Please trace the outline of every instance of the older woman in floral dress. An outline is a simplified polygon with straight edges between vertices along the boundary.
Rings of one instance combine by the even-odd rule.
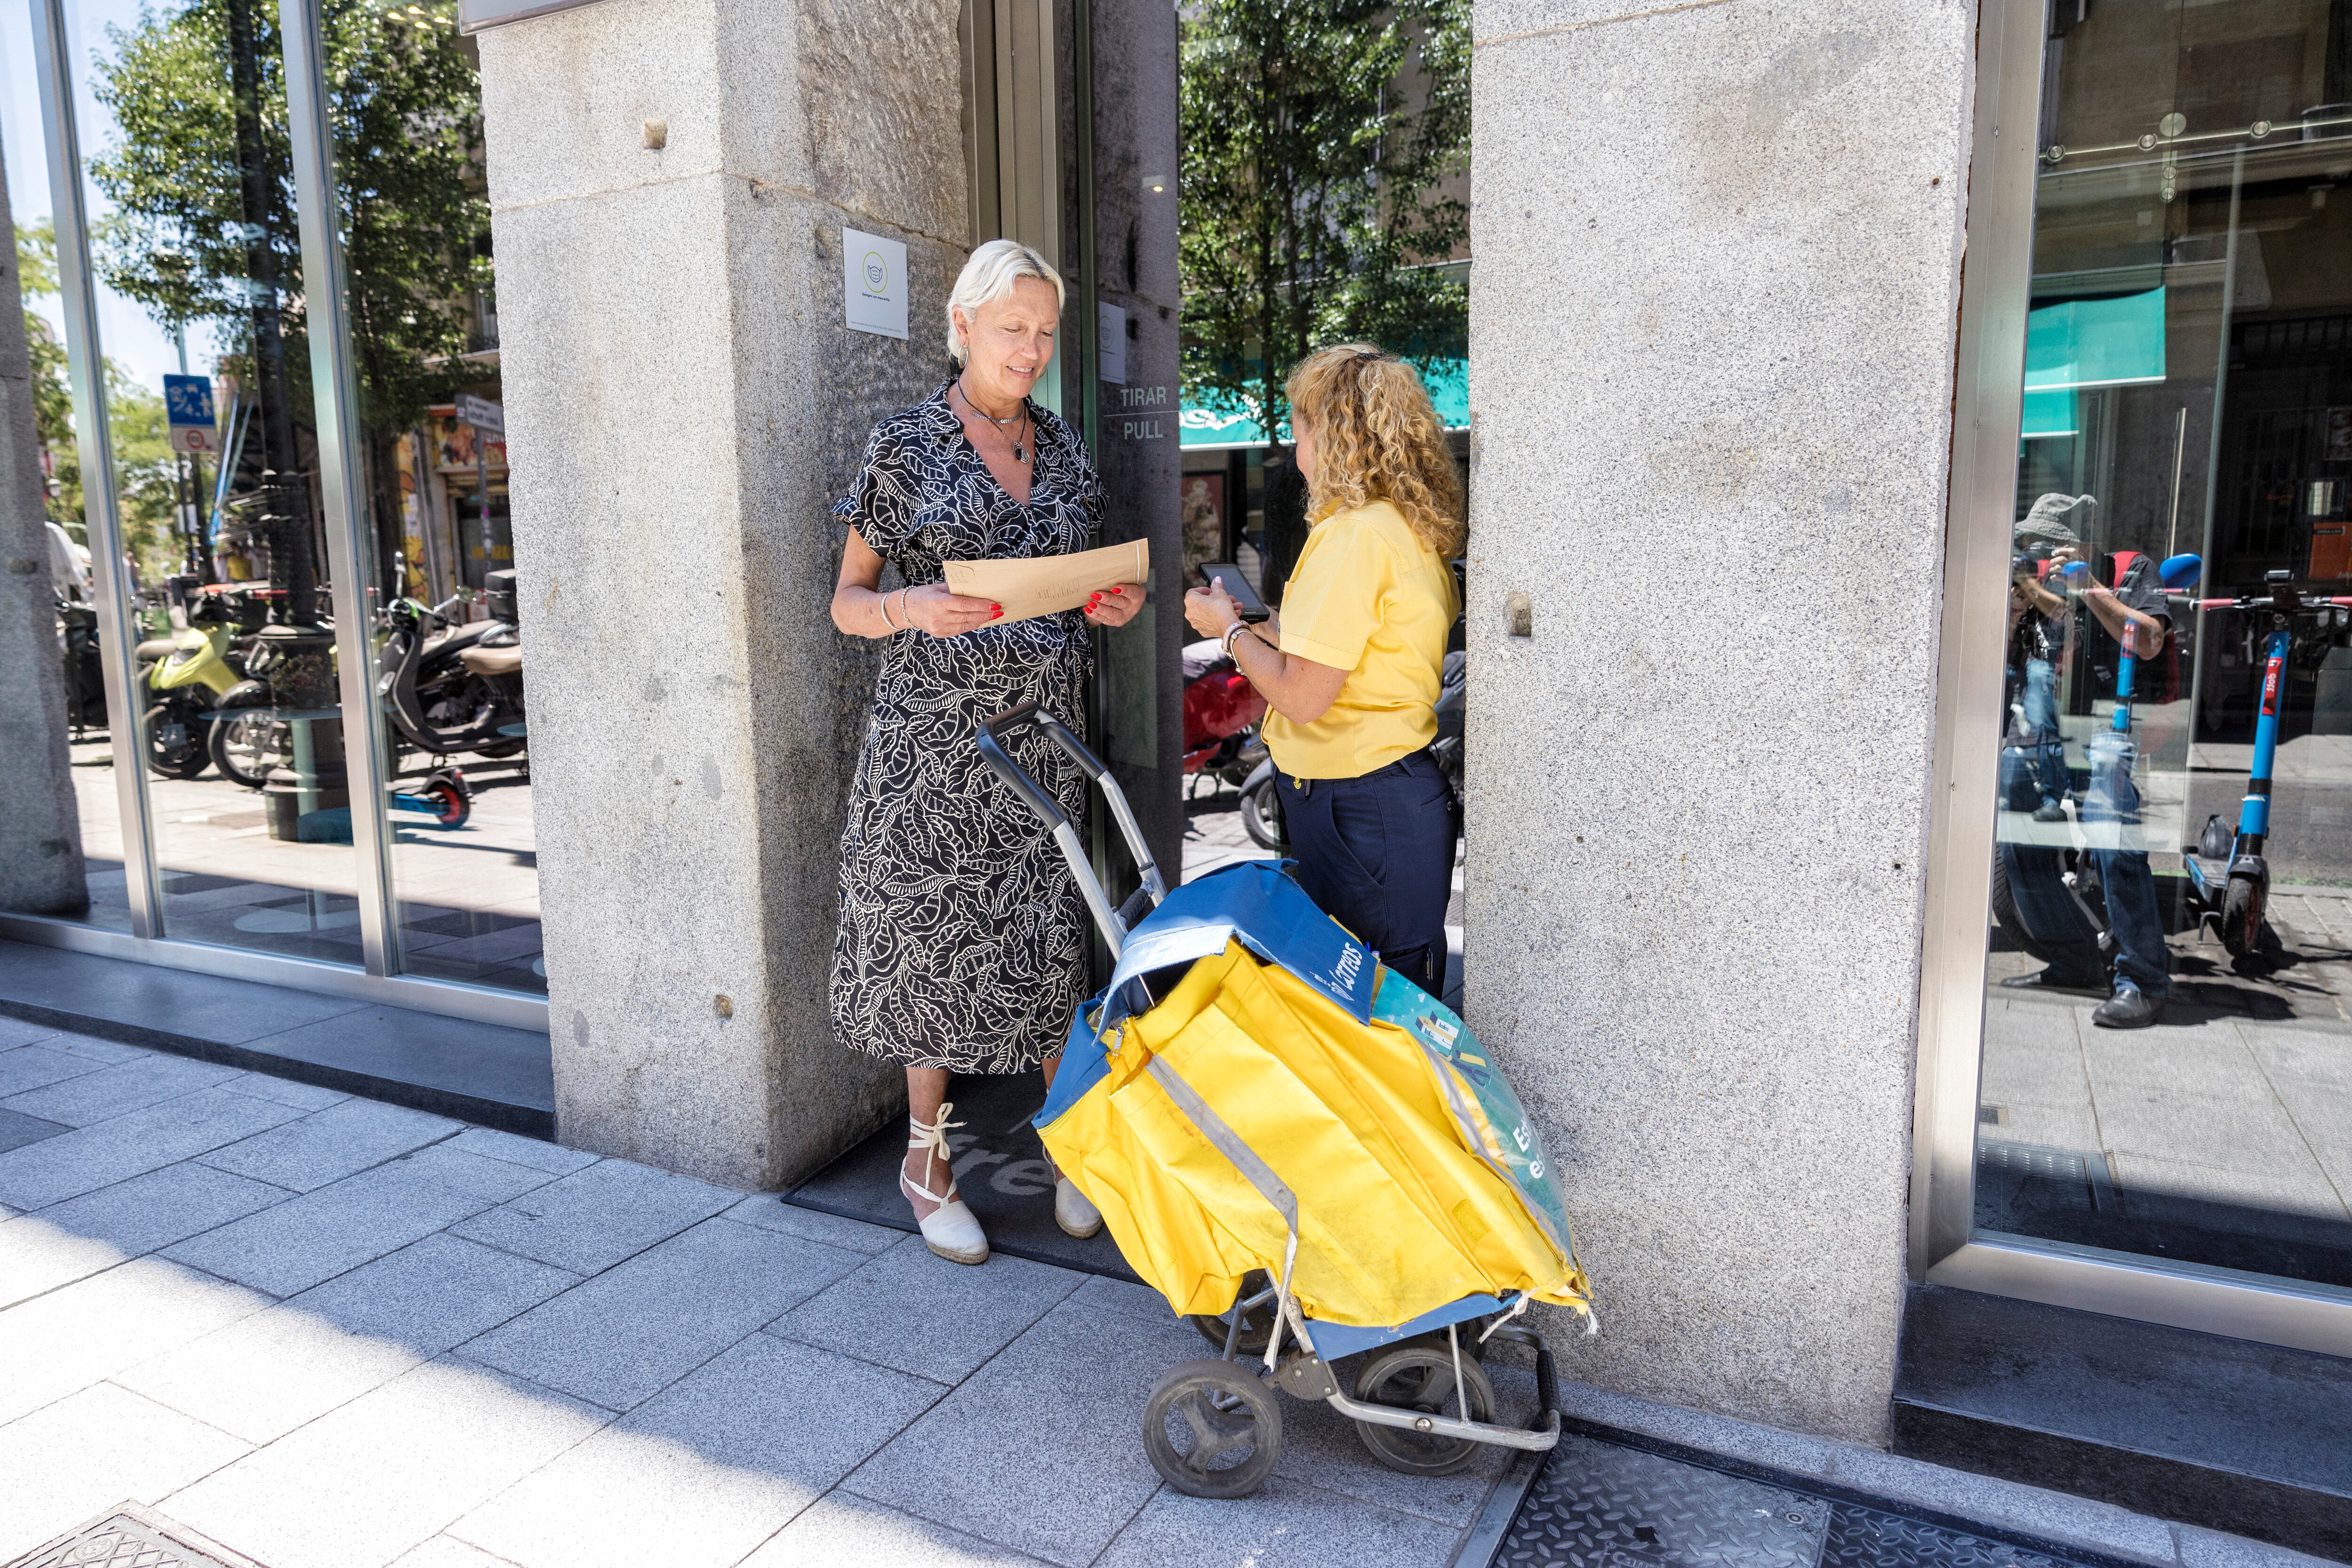
[[[1011,1073],[1043,1065],[1049,1080],[1086,982],[1087,914],[1069,871],[1027,807],[985,766],[973,740],[982,719],[1032,701],[1082,734],[1091,626],[1124,626],[1143,606],[1142,584],[1113,587],[1081,610],[1000,625],[1002,607],[948,591],[943,562],[1071,553],[1095,545],[1102,493],[1083,446],[1065,422],[1027,397],[1049,363],[1063,301],[1063,280],[1034,250],[1004,239],[975,249],[950,296],[948,347],[961,372],[924,401],[877,425],[856,483],[834,510],[850,527],[831,612],[842,632],[886,641],[866,738],[858,759],[841,847],[841,915],[830,989],[835,1028],[846,1047],[906,1067],[911,1133],[900,1179],[930,1250],[961,1263],[985,1261],[987,1238],[955,1191],[946,1142],[950,1073]],[[1013,739],[1015,754],[1075,817],[1084,810],[1086,778],[1034,730]],[[1071,1235],[1093,1235],[1102,1218],[1070,1182],[1056,1179],[1055,1219]],[[904,585],[883,591],[884,565],[895,566]]]

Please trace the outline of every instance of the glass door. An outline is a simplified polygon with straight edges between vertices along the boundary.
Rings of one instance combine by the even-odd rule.
[[[2009,497],[1992,871],[1971,1224],[1976,1239],[2321,1287],[2352,1287],[2352,6],[2344,0],[2059,0],[2044,38],[2014,496]]]

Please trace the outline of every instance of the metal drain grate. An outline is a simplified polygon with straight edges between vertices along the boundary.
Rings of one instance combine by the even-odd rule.
[[[126,1503],[104,1516],[10,1562],[5,1568],[262,1568],[252,1560],[213,1543],[193,1531],[134,1504]]]

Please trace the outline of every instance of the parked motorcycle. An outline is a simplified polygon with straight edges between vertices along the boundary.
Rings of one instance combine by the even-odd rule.
[[[377,690],[401,743],[438,757],[462,752],[493,759],[523,751],[526,719],[519,630],[516,626],[512,572],[492,572],[488,579],[491,620],[453,627],[446,615],[461,595],[430,607],[414,599],[398,600],[386,613],[389,634],[379,654]]]
[[[231,694],[247,682],[247,655],[251,637],[262,624],[259,606],[240,592],[207,590],[191,595],[185,610],[187,628],[170,637],[142,641],[136,649],[142,682],[150,700],[142,719],[150,767],[160,776],[193,780],[213,763],[217,726],[208,716]]]
[[[1241,785],[1253,766],[1242,757],[1265,711],[1265,700],[1240,673],[1214,638],[1186,645],[1182,651],[1183,772],[1192,779],[1187,792],[1196,791],[1202,778]]]

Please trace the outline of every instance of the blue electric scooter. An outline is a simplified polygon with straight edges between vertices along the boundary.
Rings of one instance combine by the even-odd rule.
[[[2295,618],[2311,616],[2333,631],[2352,626],[2352,598],[2304,595],[2294,590],[2292,572],[2278,569],[2265,574],[2265,594],[2192,601],[2198,609],[2233,609],[2269,620],[2263,637],[2264,665],[2249,780],[2235,829],[2225,827],[2217,814],[2209,818],[2199,843],[2183,847],[2183,861],[2203,919],[2215,921],[2225,948],[2239,961],[2252,958],[2261,951],[2271,872],[2263,854],[2268,829],[2273,769]]]

